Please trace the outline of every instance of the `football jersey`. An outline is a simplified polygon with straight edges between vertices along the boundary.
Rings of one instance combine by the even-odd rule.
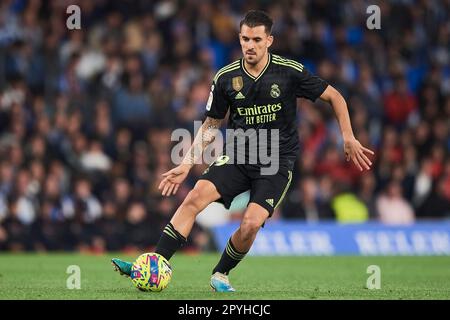
[[[238,60],[224,67],[217,72],[213,80],[209,97],[206,107],[206,116],[217,119],[223,119],[229,110],[228,129],[232,129],[244,137],[241,141],[245,141],[245,149],[236,140],[226,138],[224,150],[228,150],[226,146],[233,142],[234,155],[236,160],[238,154],[243,154],[248,164],[251,159],[254,159],[255,150],[259,150],[262,144],[266,144],[269,153],[274,152],[271,137],[278,135],[278,149],[280,162],[285,162],[291,169],[299,152],[299,143],[297,129],[297,104],[296,99],[300,97],[315,101],[324,91],[328,85],[326,81],[312,74],[301,64],[293,60],[269,53],[268,62],[260,74],[256,77],[250,74],[245,68],[243,59]],[[250,144],[257,143],[257,149],[250,148]],[[242,132],[250,132],[250,134],[242,134]]]

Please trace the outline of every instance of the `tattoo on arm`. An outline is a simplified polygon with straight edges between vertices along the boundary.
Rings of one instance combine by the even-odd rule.
[[[193,143],[184,159],[183,160],[182,164],[188,164],[192,166],[199,161],[203,152],[207,146],[213,142],[215,138],[216,130],[219,129],[222,121],[221,119],[216,119],[207,117],[196,136]]]

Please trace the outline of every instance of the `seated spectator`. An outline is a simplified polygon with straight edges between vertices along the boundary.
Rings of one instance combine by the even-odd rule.
[[[450,218],[450,198],[447,197],[445,193],[446,183],[446,178],[442,176],[435,184],[429,194],[417,210],[417,218],[427,219]]]
[[[99,200],[92,194],[91,189],[91,184],[89,180],[85,178],[80,178],[75,182],[74,191],[75,191],[73,195],[66,196],[63,203],[63,213],[66,219],[73,219],[86,223],[90,223],[94,221],[100,217],[102,213],[101,210],[101,206]]]
[[[411,115],[417,108],[417,100],[413,93],[409,91],[407,82],[405,78],[401,77],[394,80],[394,87],[392,91],[388,92],[385,96],[384,100],[385,112],[386,117],[389,123],[399,127],[403,126]]]
[[[331,206],[334,212],[337,222],[342,223],[360,223],[368,221],[369,217],[369,211],[367,207],[364,202],[357,197],[350,189],[348,185],[342,184],[336,186],[337,191],[335,196],[331,199]]]
[[[61,212],[60,204],[49,200],[45,200],[42,205],[40,213],[36,220],[33,224],[31,230],[31,235],[34,239],[33,244],[33,249],[38,251],[59,250],[73,250],[73,241],[68,228],[70,223],[64,219]]]
[[[6,231],[6,236],[4,236],[4,245],[7,250],[14,251],[22,251],[30,249],[30,223],[23,223],[23,218],[20,218],[20,214],[19,197],[11,196],[8,200],[8,215],[6,219],[2,222],[4,229],[2,230]]]
[[[115,121],[115,124],[122,125],[148,125],[151,118],[151,102],[149,96],[144,93],[144,85],[142,75],[139,73],[135,73],[128,76],[127,81],[127,86],[119,90],[114,97],[114,108],[113,117]]]
[[[314,173],[318,175],[322,175],[326,174],[330,176],[333,180],[343,183],[349,184],[353,183],[353,178],[352,171],[346,164],[343,160],[343,156],[341,154],[342,151],[337,149],[337,147],[333,145],[329,145],[326,149],[323,156],[316,162]]]
[[[81,165],[85,171],[108,171],[111,167],[111,161],[107,155],[103,152],[103,148],[100,142],[96,140],[92,140],[87,151],[82,153],[80,159]]]
[[[150,247],[156,245],[156,243],[152,243],[152,233],[155,232],[149,222],[146,208],[144,204],[140,202],[132,202],[128,208],[127,215],[124,228],[124,246],[125,250],[130,251],[142,251],[149,250]]]
[[[130,235],[125,234],[125,227],[122,220],[118,216],[118,210],[114,202],[110,200],[106,200],[104,204],[102,209],[103,213],[102,217],[95,222],[95,239],[100,239],[101,246],[100,250],[105,251],[117,251],[122,249],[125,245],[125,238]]]
[[[359,185],[357,194],[359,199],[364,203],[368,210],[370,219],[376,219],[376,209],[375,200],[374,196],[375,196],[376,181],[375,176],[371,173],[367,173],[362,176]]]
[[[282,205],[282,217],[286,219],[302,219],[311,222],[315,222],[323,220],[329,220],[333,218],[333,213],[328,202],[321,199],[319,194],[318,183],[313,176],[305,176],[300,182],[299,189],[295,189],[288,195],[288,199],[284,200],[287,202]]]
[[[414,211],[412,207],[405,199],[402,194],[402,189],[400,183],[396,181],[391,181],[387,186],[383,193],[377,198],[376,203],[379,221],[386,224],[412,224],[415,220],[415,215]]]

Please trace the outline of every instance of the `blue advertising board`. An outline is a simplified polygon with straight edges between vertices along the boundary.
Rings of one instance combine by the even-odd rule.
[[[423,222],[405,226],[394,226],[377,223],[351,224],[323,223],[310,224],[299,222],[268,221],[263,229],[261,228],[249,253],[251,255],[308,255],[312,256],[323,255],[450,255],[450,221],[436,222]],[[213,228],[214,237],[219,250],[223,251],[230,236],[239,227],[239,223],[232,223]]]

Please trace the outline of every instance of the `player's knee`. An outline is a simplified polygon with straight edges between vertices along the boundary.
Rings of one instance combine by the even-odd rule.
[[[203,208],[203,199],[202,195],[200,191],[194,188],[194,189],[189,192],[182,204],[182,206],[186,208],[190,212],[194,214],[198,214]]]
[[[256,235],[259,230],[261,226],[261,225],[258,221],[248,218],[249,219],[244,218],[240,226],[241,237],[245,240],[247,239],[247,240],[252,238]]]

